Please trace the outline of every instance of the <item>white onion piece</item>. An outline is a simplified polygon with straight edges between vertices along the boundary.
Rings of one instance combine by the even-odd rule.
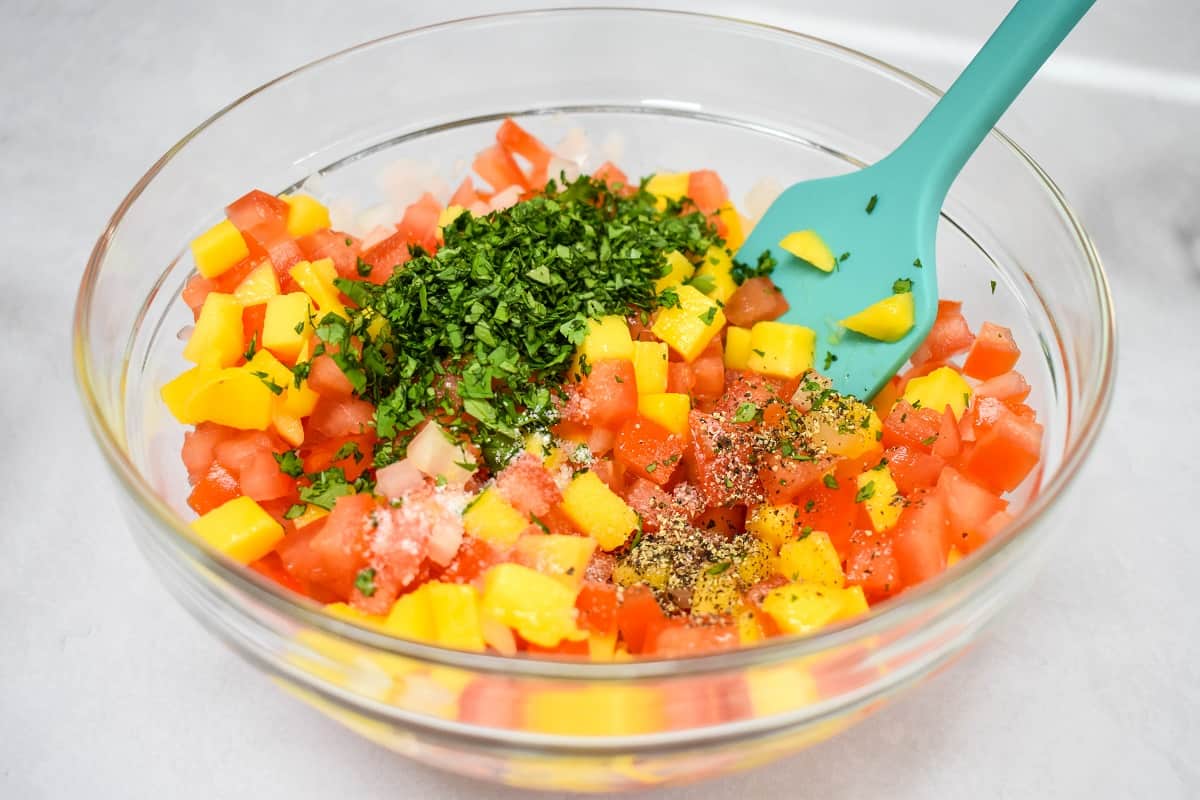
[[[551,158],[547,168],[547,175],[549,179],[558,181],[563,174],[567,182],[571,182],[578,178],[581,171],[580,166],[580,162],[560,157],[556,155]]]
[[[378,470],[376,474],[376,489],[377,493],[390,499],[398,498],[424,484],[425,477],[419,469],[408,459],[403,459]]]
[[[463,541],[464,529],[460,513],[453,516],[442,514],[433,515],[430,521],[430,534],[428,542],[428,556],[430,560],[442,566],[448,565],[455,557]]]
[[[518,201],[523,189],[517,186],[510,186],[494,195],[491,200],[489,206],[489,211],[499,211],[510,207]]]
[[[592,149],[591,143],[583,129],[579,127],[570,128],[561,141],[554,147],[553,151],[559,158],[573,162],[579,165],[584,165]]]
[[[425,193],[430,193],[441,201],[449,196],[450,190],[446,182],[438,173],[438,166],[435,162],[401,159],[385,167],[379,176],[378,181],[380,188],[393,207],[403,209],[414,203]]]
[[[423,473],[434,478],[443,477],[449,485],[463,485],[473,474],[474,470],[465,468],[460,464],[473,463],[472,459],[460,445],[450,440],[437,423],[431,421],[426,424],[409,445],[407,453],[407,460]]]
[[[812,408],[813,393],[804,388],[811,381],[818,383],[823,390],[832,388],[832,381],[826,377],[811,373],[804,376],[804,377],[790,399],[791,406],[804,413],[809,412]]]
[[[744,211],[752,222],[757,222],[769,207],[779,196],[782,192],[784,187],[776,180],[772,178],[764,178],[756,183],[744,197]]]
[[[509,656],[515,655],[517,651],[515,638],[511,630],[505,625],[487,614],[482,614],[480,618],[480,627],[484,642],[502,655]]]
[[[624,160],[626,145],[626,141],[624,135],[620,133],[614,132],[608,135],[604,140],[601,146],[601,154],[604,160],[615,163],[619,163]]]
[[[483,216],[489,213],[489,207],[487,203],[477,200],[467,207],[467,210],[474,216]]]

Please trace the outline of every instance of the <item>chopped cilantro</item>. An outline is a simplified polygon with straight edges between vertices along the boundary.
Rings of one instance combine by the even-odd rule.
[[[284,474],[294,478],[300,477],[303,473],[303,463],[296,450],[290,450],[283,453],[274,453],[273,455],[280,469]]]
[[[252,335],[247,348],[244,353],[244,357],[247,362],[253,359],[257,350],[257,342],[258,332],[254,331]]]
[[[732,565],[730,561],[722,561],[712,565],[706,570],[706,574],[714,576],[722,574],[729,569]]]
[[[898,294],[911,293],[913,284],[912,280],[908,278],[901,278],[894,281],[892,288],[893,294]]]
[[[815,500],[809,499],[806,503],[804,509],[805,513],[810,513],[814,510],[815,506]]]
[[[251,373],[254,377],[258,378],[273,394],[278,395],[282,394],[284,387],[274,381],[267,372],[259,370]]]
[[[716,289],[716,280],[714,276],[710,274],[699,274],[694,276],[685,283],[703,294],[708,294]]]
[[[319,473],[309,475],[312,484],[299,487],[299,496],[301,500],[327,510],[331,510],[338,497],[352,494],[369,489],[371,484],[362,477],[352,483],[347,481],[343,469],[339,467],[332,467]]]
[[[938,436],[930,436],[922,439],[920,443],[925,446],[930,446],[934,444],[937,440]]]
[[[714,305],[708,308],[704,313],[698,315],[698,319],[707,326],[713,324],[718,308]]]
[[[657,470],[658,466],[657,462],[651,462],[646,465],[645,470],[648,473],[653,473]]]
[[[997,283],[994,279],[989,281],[991,293],[994,295],[997,287]]]
[[[924,266],[923,265],[920,258],[916,258],[912,263],[914,267],[918,268],[922,268]]]
[[[872,214],[877,205],[878,197],[877,195],[872,195],[869,199],[866,206],[865,210],[867,214]]]
[[[733,420],[737,423],[746,423],[754,421],[759,416],[759,409],[754,403],[746,402],[739,405],[735,413]]]
[[[307,510],[308,506],[304,503],[298,503],[290,506],[283,515],[286,520],[293,520],[303,515]]]
[[[373,596],[377,589],[375,584],[376,570],[370,567],[366,567],[358,572],[354,584],[356,589],[364,596],[369,598]]]
[[[765,250],[758,256],[756,264],[752,266],[740,261],[733,262],[731,274],[735,282],[740,285],[750,278],[769,276],[778,264],[769,250]]]
[[[353,456],[356,463],[360,463],[364,456],[360,450],[356,442],[350,441],[340,446],[333,456],[332,461],[336,462]]]
[[[356,260],[356,272],[361,277],[365,277],[369,276],[373,269],[372,265],[366,262],[359,256]]]
[[[824,357],[823,368],[824,371],[828,371],[831,367],[833,363],[837,361],[838,357],[831,351],[827,351]]]
[[[826,487],[835,490],[839,488],[839,484],[835,476],[831,473],[828,473],[823,476],[822,481]]]
[[[872,480],[861,486],[856,493],[855,498],[855,503],[860,503],[873,497],[875,493],[875,482]]]

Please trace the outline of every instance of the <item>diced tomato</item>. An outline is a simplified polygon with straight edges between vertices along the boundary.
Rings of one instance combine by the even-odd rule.
[[[628,505],[640,515],[644,529],[648,531],[655,531],[659,529],[662,521],[671,516],[680,515],[690,519],[700,513],[703,508],[703,502],[697,491],[678,491],[669,494],[652,482],[635,477],[623,494]]]
[[[460,184],[450,199],[449,205],[454,206],[456,205],[463,208],[468,208],[475,203],[481,201],[481,197],[475,188],[472,178],[468,176]]]
[[[789,387],[786,381],[750,372],[727,371],[726,390],[715,410],[729,417],[735,415],[739,407],[745,403],[751,403],[763,410],[772,403],[788,404],[795,385]]]
[[[437,223],[443,208],[432,194],[425,193],[405,210],[403,217],[397,226],[398,233],[404,236],[411,243],[422,248],[428,253],[433,253],[437,247]]]
[[[976,397],[991,397],[1003,401],[1007,404],[1014,404],[1023,402],[1028,396],[1030,392],[1030,387],[1027,381],[1018,371],[1009,371],[988,379],[978,386],[976,390]]]
[[[847,542],[845,571],[847,584],[861,586],[869,601],[873,602],[886,598],[901,588],[897,563],[893,550],[893,542],[889,536],[865,529],[853,531]]]
[[[561,502],[562,496],[553,478],[537,457],[529,453],[522,453],[505,467],[496,477],[496,486],[501,495],[523,514],[541,516],[546,514]]]
[[[281,472],[271,450],[258,450],[247,462],[244,462],[237,477],[242,493],[261,503],[267,501],[296,495],[296,485],[294,480]]]
[[[701,212],[709,214],[715,211],[729,199],[728,190],[717,173],[711,170],[697,170],[689,173],[687,195]]]
[[[970,553],[987,541],[983,534],[989,521],[997,514],[1006,511],[1008,502],[974,483],[951,467],[947,467],[938,478],[937,488],[942,497],[948,519],[946,549],[955,545],[962,553]]]
[[[837,549],[843,552],[855,528],[864,527],[857,524],[861,505],[854,501],[858,486],[852,480],[839,480],[834,488],[823,482],[812,484],[794,497],[791,502],[798,506],[797,524],[801,530],[807,528],[826,532]]]
[[[539,515],[539,520],[548,530],[552,534],[579,534],[580,532],[578,528],[568,515],[560,508],[555,507],[546,512],[545,514]]]
[[[941,424],[937,438],[931,447],[932,454],[946,460],[952,459],[958,455],[961,450],[961,439],[957,420],[950,408],[945,408],[941,417]]]
[[[270,435],[261,431],[238,431],[216,445],[213,450],[215,459],[235,476],[250,463],[259,452],[272,452],[274,443]]]
[[[339,399],[322,397],[318,402],[308,422],[308,429],[312,432],[327,437],[336,437],[362,434],[373,426],[374,406],[367,401],[355,398]]]
[[[516,186],[522,189],[528,189],[532,186],[510,153],[498,144],[478,153],[473,163],[473,169],[482,179],[490,185],[495,192],[499,192],[511,186]]]
[[[190,482],[194,484],[207,473],[215,458],[215,449],[218,444],[238,434],[237,430],[209,422],[201,422],[193,430],[185,433],[181,456],[187,470]]]
[[[290,590],[299,593],[304,593],[304,586],[286,570],[278,553],[272,552],[248,565],[252,569],[265,577]]]
[[[260,347],[263,340],[263,328],[265,319],[266,303],[244,307],[242,312],[245,341],[248,350],[251,341],[255,343],[256,349]]]
[[[586,405],[587,420],[595,426],[615,427],[637,412],[636,377],[632,362],[621,359],[603,359],[592,365],[590,373],[586,375],[580,385],[581,393]]]
[[[919,489],[929,489],[934,487],[942,470],[946,463],[944,459],[925,452],[918,448],[902,445],[886,449],[884,457],[888,459],[888,468],[900,492],[906,497]]]
[[[775,505],[788,503],[802,491],[820,480],[824,474],[830,471],[838,460],[834,457],[826,456],[813,460],[800,460],[785,457],[776,452],[768,453],[759,467],[759,476],[767,501]]]
[[[198,319],[200,311],[208,294],[216,289],[215,283],[198,274],[191,277],[187,282],[180,296],[192,311],[194,319]]]
[[[289,207],[283,200],[257,189],[249,192],[226,207],[226,216],[243,233],[251,232],[262,225],[286,229]]]
[[[685,657],[738,648],[740,641],[736,627],[729,623],[696,626],[684,624],[673,624],[666,627],[659,633],[655,641],[654,655],[665,658]]]
[[[489,568],[502,561],[502,553],[485,540],[466,535],[455,557],[437,579],[446,582],[464,584],[473,582]]]
[[[320,530],[308,543],[312,558],[306,575],[297,575],[294,569],[288,570],[300,580],[320,586],[344,599],[348,599],[354,590],[354,582],[359,572],[366,567],[372,529],[370,519],[376,510],[376,502],[370,494],[353,494],[339,497]],[[281,548],[280,552],[286,566],[288,562],[288,553]]]
[[[627,175],[610,161],[606,161],[597,168],[593,173],[592,177],[597,180],[602,181],[611,185],[619,184],[625,187],[629,187],[630,183]]]
[[[983,398],[979,401],[975,445],[961,459],[961,470],[968,477],[995,493],[1015,490],[1039,462],[1043,429],[1040,424],[1020,417],[1001,403],[990,398]]]
[[[971,346],[963,366],[963,372],[972,377],[983,380],[994,378],[1013,369],[1019,359],[1020,351],[1009,328],[986,321],[981,327],[978,335]]]
[[[341,232],[328,229],[322,229],[296,240],[306,260],[313,261],[329,258],[333,261],[335,269],[340,277],[353,280],[361,279],[357,271],[357,263],[361,247],[357,239]]]
[[[397,232],[374,244],[362,252],[361,258],[365,264],[370,265],[372,269],[365,279],[374,284],[383,284],[392,275],[396,268],[410,260],[411,256],[409,233],[402,231]]]
[[[232,267],[214,279],[214,291],[225,293],[234,293],[241,282],[261,264],[266,260],[266,251],[259,253],[253,253],[240,261]]]
[[[617,462],[608,458],[603,458],[593,462],[590,468],[593,473],[614,492],[620,495],[625,492],[626,482],[626,467],[624,463]]]
[[[741,504],[729,506],[713,506],[702,511],[691,520],[694,527],[707,533],[717,533],[729,537],[736,535],[744,530],[747,513],[747,507]]]
[[[616,586],[609,584],[585,579],[577,596],[575,605],[578,611],[578,624],[587,630],[602,634],[614,633],[617,628],[618,600]]]
[[[654,422],[638,416],[625,422],[619,430],[614,449],[614,459],[628,468],[632,474],[660,485],[669,483],[682,458],[685,444],[683,438]]]
[[[193,489],[188,498],[188,504],[196,513],[202,515],[222,505],[226,502],[242,495],[240,488],[236,479],[227,469],[217,462],[213,462],[203,477],[196,481]]]
[[[691,372],[693,381],[692,392],[694,397],[699,401],[711,400],[715,401],[723,394],[725,382],[725,369],[722,356],[701,356],[691,366]]]
[[[524,684],[516,679],[491,675],[481,675],[470,680],[457,700],[458,721],[482,727],[505,729],[520,729],[522,721]]]
[[[353,387],[349,380],[330,355],[322,354],[312,359],[308,379],[309,388],[319,394],[322,398],[333,399],[349,398],[353,391]]]
[[[695,382],[695,377],[689,365],[685,363],[671,360],[668,364],[668,371],[667,392],[691,395]]]
[[[900,576],[906,586],[914,585],[937,575],[945,569],[947,551],[946,542],[947,517],[945,505],[938,493],[931,493],[910,497],[909,502],[892,532],[893,550]]]
[[[881,418],[886,418],[890,413],[895,403],[902,395],[901,380],[899,376],[893,376],[876,395],[871,404],[877,415]]]
[[[728,300],[723,310],[730,324],[749,329],[755,322],[777,319],[787,312],[790,307],[781,290],[767,277],[754,277],[745,281]]]
[[[530,164],[531,188],[541,187],[547,178],[547,170],[554,153],[535,137],[510,118],[504,121],[499,128],[496,135],[497,142],[511,155],[519,155]]]
[[[709,506],[729,506],[753,495],[759,490],[757,471],[749,462],[750,446],[750,426],[739,426],[712,415],[693,410],[689,415],[690,442],[685,457],[689,476]]]
[[[942,415],[932,409],[915,409],[908,402],[900,400],[883,422],[882,444],[886,448],[898,446],[905,446],[928,453],[942,430]]]
[[[624,591],[624,596],[617,613],[617,625],[630,653],[639,654],[651,650],[658,635],[668,625],[668,620],[649,588],[640,584],[628,587]]]
[[[597,425],[589,429],[586,441],[589,450],[594,457],[604,456],[610,452],[615,444],[617,432],[614,428],[606,427]]]
[[[372,456],[376,438],[373,429],[365,433],[331,437],[303,447],[300,451],[303,457],[303,468],[306,473],[317,473],[333,467],[342,468],[347,480],[353,481],[372,465]]]
[[[937,316],[929,334],[911,358],[913,365],[919,365],[930,360],[943,361],[954,355],[968,350],[975,339],[961,311],[961,303],[952,301],[940,300],[938,306]]]

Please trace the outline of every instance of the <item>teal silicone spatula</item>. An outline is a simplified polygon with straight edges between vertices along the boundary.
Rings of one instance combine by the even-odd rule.
[[[770,250],[779,263],[772,276],[792,306],[782,320],[807,326],[816,332],[815,366],[830,377],[837,391],[871,398],[904,364],[932,328],[937,308],[935,238],[941,207],[953,180],[1008,106],[1091,6],[1095,0],[1019,0],[977,55],[913,133],[890,155],[857,173],[794,184],[774,201],[738,252],[741,260],[752,264],[763,250]],[[916,323],[905,335],[891,343],[843,329],[838,322],[907,287],[910,280]],[[780,248],[782,238],[797,231],[814,231],[835,255],[850,254],[829,273]]]

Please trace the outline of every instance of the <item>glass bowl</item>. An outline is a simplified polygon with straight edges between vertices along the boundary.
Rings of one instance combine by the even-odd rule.
[[[599,9],[534,12],[468,19],[376,40],[306,66],[252,92],[203,123],[158,161],[124,199],[91,255],[78,298],[74,333],[77,376],[91,426],[115,475],[136,540],[169,590],[206,626],[283,687],[369,738],[403,754],[450,770],[522,786],[605,792],[703,778],[769,761],[843,730],[955,657],[1029,581],[1063,495],[1091,446],[1107,404],[1113,376],[1113,311],[1103,271],[1090,241],[1053,182],[1021,149],[997,131],[988,137],[949,193],[937,239],[942,295],[963,300],[972,324],[988,319],[1013,327],[1046,433],[1044,463],[1016,498],[1017,518],[1009,530],[941,576],[853,621],[806,638],[777,640],[739,651],[685,659],[599,664],[469,654],[390,638],[339,620],[207,548],[187,528],[186,476],[178,455],[183,432],[160,403],[157,387],[184,368],[178,334],[192,322],[179,293],[191,270],[186,243],[217,220],[223,205],[253,186],[277,193],[306,180],[337,208],[398,202],[396,184],[378,177],[420,162],[453,182],[509,114],[551,143],[580,127],[593,144],[591,168],[609,156],[632,176],[660,169],[716,168],[738,198],[763,177],[784,183],[846,171],[882,157],[905,136],[939,96],[930,86],[873,58],[816,38],[738,21],[683,13]]]

